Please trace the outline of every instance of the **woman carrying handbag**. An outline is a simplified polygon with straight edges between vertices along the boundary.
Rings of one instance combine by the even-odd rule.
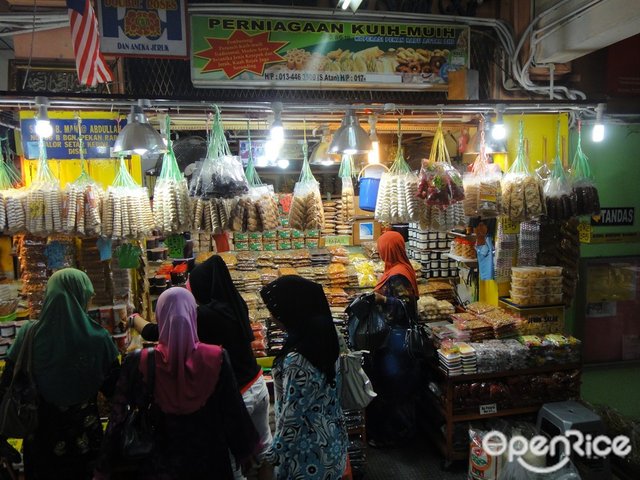
[[[158,346],[129,356],[125,359],[112,404],[112,409],[103,446],[103,454],[94,477],[98,479],[107,478],[122,465],[128,465],[129,478],[196,479],[204,478],[233,479],[233,468],[229,455],[230,450],[237,465],[248,466],[260,449],[259,438],[244,404],[226,353],[221,347],[199,343],[196,320],[196,302],[192,294],[184,288],[175,287],[168,290],[159,297],[156,310],[159,333]],[[133,421],[132,415],[138,416],[139,420]]]

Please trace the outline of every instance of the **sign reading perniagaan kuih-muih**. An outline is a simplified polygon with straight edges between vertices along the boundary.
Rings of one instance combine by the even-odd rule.
[[[469,67],[469,27],[457,25],[395,24],[390,23],[325,21],[297,19],[247,18],[204,15],[191,15],[191,62],[192,80],[195,86],[301,88],[343,88],[431,90],[447,90],[448,71]]]

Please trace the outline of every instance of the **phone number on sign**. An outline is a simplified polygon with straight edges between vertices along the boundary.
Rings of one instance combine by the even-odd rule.
[[[338,74],[326,73],[299,73],[278,72],[274,73],[267,73],[263,76],[265,80],[282,81],[298,81],[321,82],[366,82],[366,76],[361,74],[354,74],[342,73]]]

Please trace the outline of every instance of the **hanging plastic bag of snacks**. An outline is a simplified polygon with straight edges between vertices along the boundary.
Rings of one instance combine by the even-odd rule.
[[[64,232],[71,234],[97,236],[101,235],[101,216],[102,202],[106,193],[91,177],[85,168],[84,147],[80,118],[78,118],[78,136],[80,156],[81,174],[74,182],[68,184],[62,195],[62,228]]]
[[[182,233],[191,229],[192,219],[191,206],[187,182],[179,168],[173,149],[170,133],[170,118],[167,114],[166,119],[167,151],[164,156],[160,175],[154,187],[153,208],[154,219],[156,227],[165,234],[176,233]]]
[[[572,190],[571,185],[564,170],[561,159],[561,146],[560,121],[558,120],[556,147],[556,154],[551,172],[546,181],[543,189],[545,198],[546,214],[549,220],[562,222],[576,215],[577,208],[575,195]]]
[[[524,124],[521,119],[519,129],[519,142],[518,153],[516,159],[503,179],[502,184],[503,214],[513,221],[517,222],[531,220],[539,217],[544,214],[544,205],[542,193],[541,183],[538,177],[530,172],[524,144]]]
[[[118,173],[112,185],[108,187],[102,209],[103,235],[115,238],[136,237],[148,235],[152,232],[154,225],[153,214],[147,189],[138,185],[128,172],[124,162],[124,158],[120,156]]]
[[[303,164],[300,176],[294,187],[294,191],[293,200],[289,214],[289,227],[303,231],[308,230],[322,230],[324,226],[324,211],[318,183],[311,171],[308,160],[308,147],[306,141],[303,145],[303,153],[304,157]]]
[[[9,228],[9,233],[13,233],[25,230],[25,215],[23,202],[24,196],[24,191],[15,189],[20,182],[20,178],[14,167],[4,159],[2,147],[2,139],[0,139],[0,233]]]
[[[49,167],[46,152],[46,147],[41,137],[39,144],[39,155],[38,170],[32,184],[27,190],[26,226],[28,231],[35,235],[46,236],[50,234],[62,231],[62,200],[59,182]]]
[[[378,221],[389,223],[406,223],[417,221],[420,217],[423,207],[418,196],[418,178],[406,161],[403,154],[401,124],[399,119],[398,124],[398,148],[395,159],[388,172],[382,174],[376,206],[375,217]]]
[[[434,138],[430,154],[429,159],[423,162],[419,178],[418,191],[418,195],[425,201],[426,205],[439,207],[443,209],[458,202],[464,200],[464,192],[462,178],[459,172],[455,169],[451,163],[449,154],[446,146],[442,129],[442,122],[440,119]]]
[[[193,175],[190,186],[191,195],[204,198],[231,198],[243,195],[248,192],[248,184],[239,157],[232,156],[224,132],[219,108],[216,105],[212,129],[209,140],[206,158],[200,165],[198,170]]]
[[[571,167],[571,178],[573,191],[575,195],[577,204],[577,215],[592,215],[600,213],[600,203],[598,190],[592,175],[588,160],[581,147],[581,122],[579,122],[578,129],[578,140],[576,150]]]
[[[341,195],[341,206],[340,210],[341,216],[340,221],[344,224],[348,224],[352,221],[355,214],[355,206],[354,199],[355,195],[354,191],[353,178],[355,171],[353,157],[350,155],[344,155],[342,159],[338,175],[341,179],[342,186]]]
[[[494,218],[500,215],[501,211],[502,196],[501,189],[501,174],[500,170],[489,163],[486,153],[484,131],[481,129],[481,138],[480,151],[472,166],[471,172],[464,175],[463,183],[465,197],[463,203],[464,211],[465,215],[471,217]]]

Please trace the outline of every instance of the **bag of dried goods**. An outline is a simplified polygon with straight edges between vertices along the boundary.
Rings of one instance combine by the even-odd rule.
[[[62,231],[62,218],[61,214],[62,208],[62,199],[59,182],[49,167],[46,152],[46,147],[42,138],[40,139],[39,146],[39,158],[38,169],[33,182],[27,190],[26,203],[26,226],[28,231],[35,235],[47,236],[49,234]]]
[[[500,215],[502,198],[501,189],[501,171],[493,164],[489,163],[486,151],[484,135],[484,131],[481,131],[481,138],[480,151],[473,164],[471,172],[464,175],[463,183],[465,196],[463,203],[465,215],[471,217],[494,218]]]
[[[291,228],[303,231],[308,230],[321,230],[324,225],[324,211],[318,183],[312,173],[308,161],[308,148],[305,142],[303,148],[304,159],[300,176],[294,187],[293,199],[289,215],[289,225]]]
[[[573,191],[576,198],[577,208],[576,215],[591,215],[600,213],[600,205],[599,194],[592,175],[588,160],[581,147],[581,121],[578,127],[578,140],[576,150],[571,167],[571,179]]]
[[[25,214],[21,199],[16,200],[17,196],[21,195],[19,190],[16,190],[16,186],[20,184],[20,178],[14,167],[9,163],[4,160],[1,138],[0,140],[0,233],[9,228],[11,234],[24,229],[25,225]]]
[[[153,198],[153,210],[155,225],[164,234],[182,233],[191,229],[192,221],[191,204],[187,182],[183,174],[180,170],[174,152],[170,134],[170,118],[167,114],[166,119],[167,151],[163,158],[161,172],[155,184]]]
[[[405,160],[403,152],[401,128],[399,122],[398,133],[398,147],[395,159],[388,172],[382,174],[378,197],[375,212],[375,218],[379,221],[389,223],[408,223],[419,219],[424,206],[418,197],[418,178]]]
[[[153,213],[147,189],[138,185],[128,172],[123,157],[120,157],[118,173],[112,185],[108,187],[102,206],[102,231],[103,235],[115,238],[136,237],[149,235],[154,227]]]
[[[503,178],[502,185],[503,214],[512,220],[517,222],[529,220],[536,218],[544,214],[544,207],[541,184],[539,178],[535,175],[531,173],[528,167],[528,160],[524,145],[524,123],[520,120],[519,133],[519,142],[518,153],[515,161],[507,173]]]
[[[576,214],[577,205],[575,196],[572,190],[571,185],[564,170],[561,159],[561,146],[560,123],[558,120],[558,126],[556,146],[556,154],[551,172],[545,182],[543,191],[544,193],[547,219],[554,221],[564,221],[570,218]]]
[[[220,112],[216,105],[211,134],[209,140],[206,158],[199,166],[192,178],[190,185],[190,192],[192,196],[207,198],[232,198],[248,193],[248,184],[239,157],[232,156],[224,132]]]
[[[419,197],[423,199],[428,206],[436,206],[443,209],[458,202],[464,200],[464,194],[462,178],[459,172],[452,166],[449,154],[446,146],[442,129],[442,121],[440,121],[434,137],[429,159],[423,162],[419,178],[418,191]]]
[[[340,220],[342,224],[348,224],[352,221],[355,214],[355,208],[354,197],[355,197],[353,181],[352,177],[354,176],[355,170],[353,158],[351,155],[344,155],[342,159],[338,175],[341,179],[342,186],[341,193],[341,199]]]

